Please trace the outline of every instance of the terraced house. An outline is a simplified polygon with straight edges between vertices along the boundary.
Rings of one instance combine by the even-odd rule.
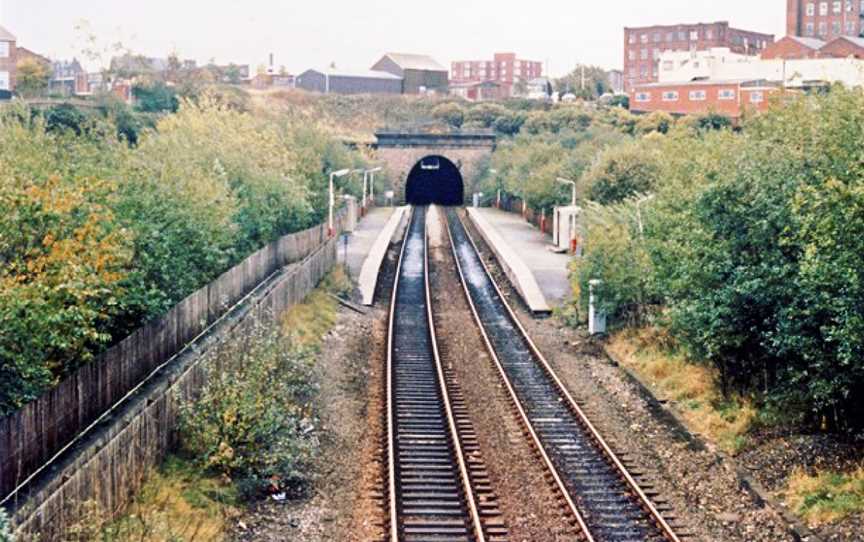
[[[5,93],[7,99],[15,87],[16,77],[17,53],[17,42],[16,37],[3,27],[0,27],[0,99],[3,99]]]

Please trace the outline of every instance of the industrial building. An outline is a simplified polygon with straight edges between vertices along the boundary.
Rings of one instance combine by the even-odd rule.
[[[387,72],[402,79],[402,94],[422,94],[431,93],[446,94],[448,90],[449,80],[448,70],[428,55],[396,53],[388,53],[372,66],[372,70],[378,72]]]
[[[630,91],[634,86],[658,81],[660,55],[668,51],[702,51],[714,48],[725,47],[736,53],[750,55],[758,55],[775,40],[773,35],[731,28],[728,22],[668,25],[633,28],[625,28],[624,65],[624,91]]]
[[[401,77],[383,71],[365,70],[350,71],[333,68],[325,69],[310,69],[297,76],[295,80],[295,87],[313,92],[344,94],[401,94],[403,81]]]

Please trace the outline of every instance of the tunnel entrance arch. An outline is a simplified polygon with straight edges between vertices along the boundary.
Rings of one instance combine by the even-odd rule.
[[[414,165],[407,177],[405,189],[405,203],[416,205],[423,205],[436,204],[448,206],[460,206],[464,203],[465,195],[464,181],[459,168],[446,157],[438,155],[430,155],[423,158]]]

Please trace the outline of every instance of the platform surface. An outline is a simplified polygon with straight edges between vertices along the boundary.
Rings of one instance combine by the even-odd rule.
[[[501,263],[506,267],[510,267],[515,276],[511,280],[529,284],[533,282],[538,286],[546,303],[551,306],[559,306],[572,295],[568,267],[571,260],[570,255],[551,252],[548,248],[551,244],[551,239],[525,220],[520,215],[491,208],[471,209],[472,214],[476,213],[489,224],[508,247],[503,250],[494,249],[499,259],[508,259],[513,261]],[[521,276],[530,273],[531,277]]]
[[[406,208],[398,207],[377,207],[370,209],[368,214],[359,221],[357,227],[348,240],[346,266],[351,277],[357,284],[361,294],[363,304],[371,306],[380,269],[394,235],[398,230],[406,215]]]

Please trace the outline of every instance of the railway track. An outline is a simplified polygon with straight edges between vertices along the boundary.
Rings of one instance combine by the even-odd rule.
[[[679,538],[662,514],[606,442],[567,390],[526,332],[487,269],[455,209],[448,208],[446,222],[453,252],[469,304],[503,383],[527,431],[584,538],[589,541],[606,542],[668,541],[679,542]]]
[[[390,308],[387,360],[387,413],[388,541],[448,541],[495,542],[508,540],[496,502],[462,398],[453,379],[448,377],[440,361],[432,316],[428,274],[428,257],[425,207],[415,207],[412,212],[396,273]]]

